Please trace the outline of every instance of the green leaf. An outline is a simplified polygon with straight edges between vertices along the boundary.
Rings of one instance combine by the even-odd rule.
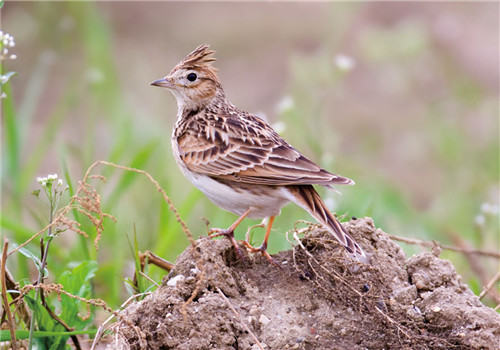
[[[67,332],[63,331],[33,331],[33,338],[43,338],[61,336],[81,335],[86,334],[90,336],[94,336],[97,332],[97,330],[94,329],[90,330],[84,330]],[[24,339],[28,339],[29,335],[29,330],[15,330],[16,339],[20,340]],[[0,330],[0,341],[10,341],[11,339],[10,330]]]
[[[11,77],[15,75],[17,73],[12,71],[10,72],[8,72],[2,75],[2,78],[0,82],[3,85],[8,83]]]
[[[128,235],[127,236],[127,240],[132,254],[134,258],[135,270],[135,275],[137,283],[137,287],[133,283],[133,281],[129,281],[129,284],[135,289],[134,293],[143,293],[147,287],[147,282],[143,276],[139,273],[141,270],[141,266],[139,252],[139,244],[137,238],[137,234],[135,224],[134,227],[134,238],[133,245]]]
[[[35,318],[39,330],[44,331],[54,331],[63,332],[65,331],[64,327],[55,321],[50,315],[47,310],[43,307],[39,301],[27,295],[24,298],[24,299],[31,310]],[[39,348],[43,348],[53,350],[64,350],[66,342],[67,342],[68,336],[56,336],[47,338],[37,341]]]
[[[33,261],[36,266],[38,271],[40,271],[42,263],[41,262],[39,258],[39,257],[34,254],[29,250],[23,247],[24,248],[20,248],[19,251],[20,253],[28,258]],[[49,273],[46,267],[44,269],[44,276],[48,277]],[[14,243],[13,248],[17,247],[17,244],[15,244]]]
[[[92,291],[90,280],[95,276],[98,266],[96,261],[84,261],[76,266],[70,271],[64,271],[60,276],[58,280],[63,286],[64,289],[71,294],[85,298],[91,297]],[[78,314],[84,303],[80,301],[63,294],[61,297],[61,307],[62,311],[60,317],[68,323],[73,328],[80,329],[87,325],[91,320],[91,318],[83,320]]]

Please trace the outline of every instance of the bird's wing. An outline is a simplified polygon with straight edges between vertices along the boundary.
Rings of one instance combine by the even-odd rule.
[[[268,124],[258,117],[240,112],[237,117],[232,115],[220,116],[204,119],[203,123],[192,121],[177,138],[181,159],[189,170],[216,178],[249,184],[272,185],[317,184],[328,186],[336,184],[353,184],[354,182],[350,179],[330,173],[309,160],[280,137]]]

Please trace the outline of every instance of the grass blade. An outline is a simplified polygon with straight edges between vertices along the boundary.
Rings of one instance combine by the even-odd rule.
[[[94,336],[97,332],[96,328],[91,330],[84,330],[67,332],[59,331],[34,331],[33,334],[34,338],[56,337],[63,336],[80,335],[87,334],[90,336]],[[29,334],[29,330],[16,330],[16,335],[17,339],[27,339]],[[0,330],[0,341],[8,341],[11,339],[10,335],[9,330]]]
[[[133,172],[124,172],[119,182],[109,197],[106,203],[106,208],[113,208],[127,189],[132,185],[133,181],[137,178],[138,174]],[[159,144],[159,140],[153,140],[140,149],[135,155],[130,163],[130,167],[143,169],[145,165],[151,157]]]
[[[63,154],[61,161],[63,172],[64,177],[68,186],[69,197],[74,197],[75,191],[71,178],[67,164],[66,159]],[[87,240],[83,235],[78,235],[80,244],[79,245],[86,261],[90,259],[90,254],[89,249],[87,244]],[[73,208],[72,212],[74,219],[82,225],[81,229],[85,232],[90,232],[89,227],[85,223],[80,220],[80,216],[77,210]]]
[[[9,180],[13,194],[11,197],[14,206],[13,212],[19,213],[17,215],[19,218],[21,205],[20,200],[21,196],[20,179],[20,162],[19,121],[17,120],[15,111],[10,83],[6,83],[1,87],[6,96],[2,101],[2,110],[4,122],[4,143],[5,151],[2,151],[3,165],[3,171],[2,177]]]

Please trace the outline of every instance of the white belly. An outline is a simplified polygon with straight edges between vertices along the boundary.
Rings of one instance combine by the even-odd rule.
[[[179,156],[176,142],[171,142],[174,149],[174,155],[177,163],[184,176],[188,179],[214,203],[218,206],[237,215],[241,215],[251,207],[251,210],[247,217],[256,219],[279,215],[281,208],[290,201],[290,193],[284,188],[280,187],[272,188],[267,186],[263,186],[266,190],[262,193],[252,193],[258,191],[237,191],[225,184],[217,181],[205,175],[192,172],[186,168]],[[253,188],[259,187],[259,185],[254,185]]]
[[[186,171],[185,176],[214,203],[225,210],[241,215],[250,208],[249,218],[261,218],[279,215],[281,208],[289,202],[286,194],[284,188],[277,188],[266,191],[266,194],[258,194],[245,191],[236,191],[228,185],[219,182],[207,176]]]

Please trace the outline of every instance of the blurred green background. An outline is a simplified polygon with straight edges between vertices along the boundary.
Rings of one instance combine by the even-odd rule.
[[[266,117],[288,141],[325,168],[356,180],[356,186],[338,188],[343,195],[320,189],[329,206],[340,215],[374,218],[376,225],[391,234],[499,251],[498,197],[499,193],[499,66],[498,3],[213,3],[104,2],[100,3],[8,2],[2,10],[2,29],[15,36],[17,60],[7,61],[2,71],[16,71],[3,104],[2,185],[1,228],[11,241],[20,243],[48,223],[48,207],[30,193],[39,187],[35,179],[50,173],[67,174],[75,185],[92,162],[101,159],[143,169],[157,178],[196,235],[206,234],[205,217],[212,227],[227,227],[236,217],[216,207],[181,175],[171,154],[170,137],[177,110],[174,99],[167,91],[149,86],[149,82],[161,77],[198,44],[209,43],[217,52],[219,74],[229,98],[237,106]],[[83,241],[68,231],[55,240],[47,263],[53,280],[73,262],[95,259],[100,263],[95,280],[95,294],[115,306],[125,299],[124,277],[132,277],[134,266],[130,244],[136,231],[139,248],[172,260],[189,244],[158,192],[144,177],[109,168],[100,169],[108,182],[98,186],[105,211],[117,217],[117,224],[107,220],[99,251],[94,250],[92,240]],[[498,267],[498,260],[482,259],[478,270],[462,255],[444,251],[442,256],[451,260],[476,293]],[[272,253],[290,247],[284,236],[297,219],[313,220],[302,210],[289,205],[275,223],[269,249]],[[17,279],[33,279],[37,272],[31,262],[21,255],[11,258],[9,267]],[[258,222],[246,220],[236,234],[242,239],[247,226]],[[154,268],[148,274],[158,281],[164,273]],[[403,245],[409,255],[421,249]],[[38,242],[27,247],[38,255]],[[262,229],[254,236],[257,243],[262,239]]]

